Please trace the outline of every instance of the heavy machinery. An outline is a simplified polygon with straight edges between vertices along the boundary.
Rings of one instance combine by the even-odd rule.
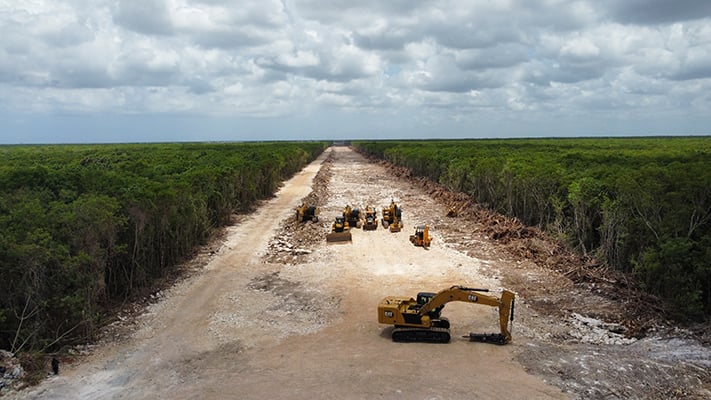
[[[387,228],[390,227],[390,232],[399,232],[403,226],[402,221],[401,215],[402,211],[400,207],[391,199],[391,203],[389,206],[382,208],[382,221],[383,227]]]
[[[365,213],[365,220],[363,226],[363,230],[373,230],[377,229],[378,223],[377,211],[371,206],[366,206]]]
[[[332,228],[331,233],[327,234],[326,238],[327,242],[331,242],[352,241],[352,236],[350,230],[349,224],[343,215],[335,217],[335,222],[332,223]]]
[[[450,341],[450,324],[447,318],[440,315],[446,303],[454,301],[458,301],[485,305],[498,308],[499,317],[500,333],[471,333],[463,337],[467,338],[471,341],[497,344],[502,345],[512,341],[508,323],[514,319],[514,310],[515,294],[507,290],[503,290],[500,298],[486,294],[490,290],[453,286],[437,293],[429,292],[419,292],[416,299],[405,297],[387,296],[378,305],[378,323],[393,325],[392,340],[396,342],[415,342],[446,343]]]
[[[356,208],[352,208],[348,204],[343,211],[343,215],[348,223],[350,227],[356,228],[360,228],[362,225],[360,209]]]
[[[403,226],[403,224],[401,218],[401,209],[398,207],[392,219],[392,221],[389,225],[389,230],[394,233],[396,232],[400,232]]]
[[[321,209],[315,206],[303,203],[298,207],[296,209],[296,221],[299,222],[311,221],[315,223],[318,222],[318,215]]]
[[[427,248],[430,246],[432,239],[429,233],[429,225],[425,224],[426,225],[419,225],[415,227],[415,234],[410,236],[410,241],[416,246],[421,246]]]

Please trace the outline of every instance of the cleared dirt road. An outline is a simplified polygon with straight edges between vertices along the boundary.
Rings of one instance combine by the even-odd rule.
[[[644,389],[636,390],[634,380],[654,375],[655,367],[666,375],[672,368],[650,358],[649,368],[631,376],[627,389],[605,378],[623,374],[612,355],[622,351],[628,362],[619,366],[634,371],[638,353],[623,349],[623,344],[603,345],[570,341],[570,327],[528,309],[524,297],[519,298],[512,343],[506,346],[472,343],[461,337],[469,332],[498,332],[496,309],[463,303],[449,303],[442,313],[452,321],[452,342],[448,344],[392,343],[389,327],[377,324],[376,304],[386,295],[415,296],[418,291],[436,291],[456,284],[490,288],[498,295],[502,279],[522,285],[542,285],[544,271],[531,267],[530,271],[502,256],[484,238],[470,232],[464,221],[446,219],[446,209],[413,184],[392,176],[384,167],[369,162],[348,148],[335,146],[284,185],[276,196],[229,230],[221,248],[198,273],[162,293],[161,300],[145,309],[129,338],[101,346],[78,364],[64,367],[61,374],[16,397],[21,398],[54,399],[248,399],[281,398],[298,399],[333,398],[433,399],[488,398],[536,399],[648,397]],[[390,202],[394,198],[403,209],[404,231],[394,234],[380,227],[374,231],[354,230],[352,243],[327,244],[325,238],[333,218],[348,204],[356,207],[375,206],[379,210]],[[322,192],[321,219],[318,224],[305,223],[295,228],[292,211],[311,190],[312,181],[323,164],[331,174],[314,189]],[[415,247],[407,240],[415,224],[431,223],[434,241],[430,251]],[[651,343],[638,351],[654,351]],[[708,353],[701,354],[702,363],[709,359]],[[567,340],[568,348],[554,345]]]
[[[379,169],[365,173],[360,156],[345,148],[334,149],[329,203],[322,205],[322,227],[324,236],[330,221],[347,203],[363,207],[367,202],[379,208],[396,198],[404,208],[405,230],[395,235],[381,228],[373,232],[354,231],[351,244],[305,243],[311,250],[300,263],[265,263],[269,242],[277,234],[283,221],[292,217],[294,207],[311,191],[311,182],[329,151],[285,184],[276,197],[262,205],[259,210],[231,230],[223,247],[201,273],[172,288],[141,317],[141,324],[128,341],[102,347],[77,366],[71,366],[20,397],[47,399],[156,399],[288,398],[295,399],[332,398],[476,398],[481,397],[538,398],[565,398],[561,391],[526,373],[510,354],[516,344],[502,347],[471,343],[457,337],[479,324],[495,330],[495,316],[493,308],[455,305],[446,310],[456,337],[449,345],[399,344],[390,342],[388,327],[377,324],[376,309],[379,299],[388,294],[414,295],[419,290],[437,290],[458,283],[496,288],[499,284],[476,273],[483,262],[437,244],[429,251],[413,247],[407,239],[414,219],[426,221],[426,215],[414,215],[409,209],[428,210],[436,205]]]

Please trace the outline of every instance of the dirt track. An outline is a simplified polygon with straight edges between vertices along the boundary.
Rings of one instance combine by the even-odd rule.
[[[711,395],[711,351],[683,335],[634,340],[615,334],[615,325],[570,313],[564,320],[529,307],[524,296],[518,297],[512,344],[505,346],[471,343],[459,336],[471,332],[496,332],[495,309],[452,302],[443,312],[452,322],[453,343],[444,345],[392,343],[388,327],[377,324],[376,306],[384,295],[414,295],[421,290],[435,291],[456,284],[500,289],[503,285],[518,292],[568,290],[562,279],[546,269],[513,259],[482,235],[468,231],[465,219],[444,217],[447,210],[411,182],[393,177],[383,166],[369,163],[349,148],[333,148],[284,185],[279,194],[229,230],[222,246],[202,270],[162,294],[160,301],[148,307],[127,339],[103,345],[77,365],[63,366],[61,374],[16,397],[21,398],[62,399],[94,399],[353,398],[451,399],[461,398],[561,399],[568,398],[703,398]],[[380,209],[393,198],[402,206],[405,227],[401,233],[354,230],[352,244],[326,244],[325,237],[332,218],[347,204],[362,208],[369,204]],[[311,190],[311,183],[328,154],[333,155],[326,187],[321,187],[321,222],[293,227],[293,209]],[[413,247],[407,239],[415,223],[431,223],[434,240],[431,250]]]

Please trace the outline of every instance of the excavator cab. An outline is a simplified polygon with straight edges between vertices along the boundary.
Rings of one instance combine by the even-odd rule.
[[[356,208],[352,208],[348,205],[344,208],[343,215],[351,228],[360,228],[362,224],[360,212],[360,209]]]
[[[431,292],[419,292],[417,296],[417,308],[420,308],[431,300],[437,293]],[[444,307],[444,303],[443,304],[427,313],[431,319],[439,319],[441,312]]]
[[[425,304],[431,300],[436,294],[437,293],[431,292],[419,292],[417,296],[417,304],[421,306]]]
[[[424,226],[418,226],[415,233],[416,235],[418,240],[422,241],[424,238]]]
[[[429,233],[429,225],[419,225],[415,227],[415,233],[410,236],[410,241],[416,246],[421,246],[426,248],[430,246],[432,239]]]

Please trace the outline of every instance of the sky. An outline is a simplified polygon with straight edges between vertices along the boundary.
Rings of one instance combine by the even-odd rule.
[[[261,0],[0,0],[0,143],[92,143],[202,141],[473,138],[670,135],[711,135],[711,1],[705,0]]]

